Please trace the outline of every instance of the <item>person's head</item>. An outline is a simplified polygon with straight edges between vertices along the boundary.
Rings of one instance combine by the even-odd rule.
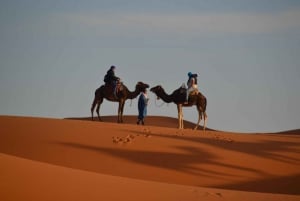
[[[187,76],[188,74],[188,77],[191,77],[193,75],[192,72],[188,72]]]
[[[111,70],[115,70],[116,67],[112,65],[110,68]]]

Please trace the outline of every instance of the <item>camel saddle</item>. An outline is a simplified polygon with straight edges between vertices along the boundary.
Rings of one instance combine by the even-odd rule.
[[[186,94],[187,92],[187,88],[182,86],[179,88],[180,93],[182,94]],[[189,96],[196,95],[199,93],[199,90],[197,89],[194,90],[189,93]]]
[[[123,82],[118,81],[116,84],[116,94],[117,94],[123,90],[124,88]],[[107,82],[106,84],[105,82],[105,86],[108,88],[110,88],[110,91],[114,92],[113,91],[113,83],[111,83]]]
[[[190,92],[189,96],[196,95],[200,92],[198,91],[200,90],[196,89],[195,90]]]
[[[118,92],[122,91],[124,87],[123,86],[123,82],[117,82],[116,87],[116,92],[118,95]]]

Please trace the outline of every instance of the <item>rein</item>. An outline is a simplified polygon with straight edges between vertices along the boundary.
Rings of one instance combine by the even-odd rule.
[[[155,103],[156,107],[160,107],[159,108],[163,106],[165,103],[166,102],[162,102],[159,106],[157,103],[157,101],[159,98],[158,96],[155,100]]]

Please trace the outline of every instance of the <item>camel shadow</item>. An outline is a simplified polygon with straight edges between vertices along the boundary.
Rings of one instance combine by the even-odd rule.
[[[156,133],[151,132],[151,136],[152,136],[188,141],[195,143],[199,143],[214,146],[220,148],[237,152],[240,152],[252,155],[259,156],[264,158],[277,160],[283,162],[294,164],[300,164],[300,159],[285,155],[283,154],[287,152],[300,153],[299,149],[300,143],[296,142],[284,142],[272,140],[266,140],[258,142],[248,142],[234,141],[226,137],[226,134],[216,134],[210,138],[204,138],[200,136],[194,136],[196,137],[180,135],[176,131],[176,134],[171,135]],[[126,130],[135,134],[140,135],[146,134],[141,131],[131,130]]]
[[[210,187],[248,191],[265,192],[273,193],[300,194],[295,189],[299,182],[299,175],[278,177],[256,169],[224,162],[215,154],[208,152],[197,146],[172,146],[176,150],[167,152],[159,151],[135,150],[124,147],[103,147],[75,142],[59,142],[53,142],[57,145],[66,147],[70,156],[70,160],[64,163],[72,164],[72,168],[82,169],[95,172],[106,173],[100,168],[106,163],[106,168],[112,166],[118,166],[117,169],[122,170],[120,176],[129,176],[135,168],[122,168],[123,161],[128,161],[126,167],[141,165],[151,169],[156,168],[179,172],[186,175],[191,178],[195,177],[212,178],[237,178],[243,175],[262,175],[262,179],[256,180],[250,180],[243,182],[235,182],[211,186]],[[235,148],[230,148],[235,142],[228,144],[217,142],[213,139],[187,136],[164,135],[151,133],[151,136],[172,138],[178,140],[193,140],[193,142],[208,144],[226,149],[234,150],[247,153],[259,154],[263,157],[268,157],[274,159],[278,159],[278,155],[268,153],[278,148],[268,147],[270,143],[275,143],[272,141],[257,143],[250,143],[247,145],[243,141]],[[116,164],[99,160],[99,156],[104,154],[117,159]],[[288,145],[279,147],[280,151],[287,150],[292,150],[297,143],[286,144]],[[254,151],[253,146],[266,144],[267,148]],[[277,183],[282,187],[285,185],[291,185],[291,188],[277,188]],[[149,172],[149,175],[153,175],[152,179],[156,181],[155,175],[156,171]],[[133,131],[134,134],[144,135],[144,132]],[[210,165],[219,168],[208,168]],[[245,146],[245,150],[238,150]],[[75,154],[80,152],[81,156]],[[264,186],[270,184],[269,188]],[[146,172],[150,169],[144,169]],[[229,169],[232,171],[223,171]],[[163,180],[167,182],[170,180]]]
[[[262,173],[254,169],[218,162],[218,158],[212,154],[205,151],[199,148],[193,147],[180,146],[175,148],[180,150],[180,153],[174,153],[154,151],[130,150],[125,149],[111,148],[101,147],[82,144],[77,143],[63,142],[57,142],[57,144],[68,147],[72,148],[101,153],[104,153],[111,156],[132,162],[136,164],[142,164],[148,166],[161,168],[183,172],[193,175],[206,176],[214,177],[221,176],[239,176],[237,175],[227,174],[223,171],[221,172],[210,170],[206,168],[202,168],[201,165],[212,165],[219,166],[232,169],[245,171],[253,173]]]

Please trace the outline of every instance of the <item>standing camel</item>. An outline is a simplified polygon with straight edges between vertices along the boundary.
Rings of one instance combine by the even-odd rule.
[[[184,104],[186,97],[186,89],[182,87],[176,90],[170,95],[166,94],[165,90],[161,87],[163,86],[158,85],[150,89],[150,91],[156,94],[159,99],[160,97],[163,101],[168,103],[173,102],[177,105],[178,113],[178,120],[179,124],[178,125],[179,129],[183,129],[183,114],[182,107],[186,107],[196,105],[198,112],[198,121],[194,129],[195,130],[197,129],[199,125],[202,118],[203,116],[204,122],[203,131],[206,127],[206,121],[207,117],[206,112],[207,101],[205,96],[204,96],[199,92],[194,93],[189,96],[189,100],[188,104]]]
[[[102,120],[99,113],[100,107],[102,103],[104,98],[108,100],[108,101],[117,102],[119,103],[118,112],[118,123],[123,123],[123,113],[125,102],[128,99],[133,99],[137,97],[143,89],[147,88],[150,86],[149,85],[142,82],[138,82],[135,87],[135,91],[132,92],[128,90],[128,89],[123,83],[115,96],[113,92],[113,87],[110,85],[103,85],[98,88],[95,92],[95,95],[91,108],[92,121],[93,119],[93,114],[95,106],[97,106],[96,110],[98,117],[99,121],[103,121]]]

